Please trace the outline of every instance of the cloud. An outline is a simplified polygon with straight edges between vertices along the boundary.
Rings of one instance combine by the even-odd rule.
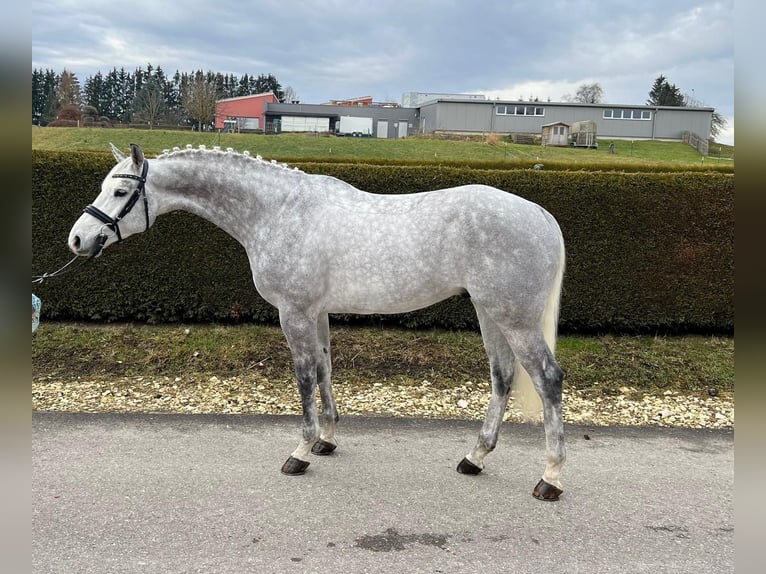
[[[597,83],[592,79],[586,78],[581,80],[571,81],[532,81],[520,82],[504,88],[477,90],[475,92],[485,94],[489,99],[512,100],[523,100],[538,99],[541,101],[562,101],[565,95],[569,95],[574,96],[578,88],[583,84],[590,84]]]
[[[716,139],[717,142],[727,145],[734,145],[734,116],[725,117],[727,124],[725,128],[721,130],[719,134]]]

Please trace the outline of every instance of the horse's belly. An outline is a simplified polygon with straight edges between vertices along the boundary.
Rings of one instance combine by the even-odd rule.
[[[335,281],[330,284],[326,297],[325,311],[333,313],[379,314],[402,313],[424,308],[454,295],[465,294],[465,289],[454,281],[433,279],[419,281],[411,276],[405,279],[371,274],[344,281]]]

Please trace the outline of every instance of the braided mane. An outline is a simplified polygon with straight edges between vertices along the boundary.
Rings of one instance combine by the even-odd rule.
[[[287,164],[278,162],[275,160],[265,160],[259,155],[253,156],[246,150],[240,153],[229,147],[224,150],[219,146],[213,146],[210,150],[204,145],[200,145],[195,149],[191,144],[187,144],[183,149],[177,146],[170,149],[164,149],[157,159],[166,159],[183,156],[219,156],[223,158],[240,158],[245,161],[254,162],[260,166],[265,166],[285,170],[303,172],[296,167],[291,167]]]

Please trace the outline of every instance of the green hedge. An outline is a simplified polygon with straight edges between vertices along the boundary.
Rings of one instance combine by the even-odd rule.
[[[597,172],[612,171],[630,173],[656,173],[659,166],[655,163],[640,163],[624,161],[618,158],[605,162],[584,163],[580,161],[554,160],[545,158],[537,160],[531,158],[523,159],[518,158],[489,160],[483,159],[434,159],[430,160],[394,158],[365,158],[358,161],[370,165],[393,166],[410,166],[451,167],[492,170],[515,170],[532,168],[535,164],[542,163],[545,171],[578,171]],[[662,172],[734,173],[734,166],[731,162],[721,163],[711,163],[694,165],[669,163],[662,166]],[[300,159],[300,164],[304,166],[309,163],[328,164],[349,163],[349,158],[313,158],[308,157]],[[273,158],[292,164],[296,163],[294,158]]]
[[[560,323],[562,332],[733,332],[734,319],[734,175],[708,172],[641,173],[475,169],[443,166],[403,166],[294,162],[305,171],[333,175],[365,190],[381,193],[408,193],[471,183],[485,183],[523,196],[546,207],[560,222],[568,249]],[[47,319],[113,321],[277,321],[276,311],[256,294],[243,247],[211,224],[184,212],[162,216],[150,231],[107,249],[104,254],[75,272],[34,286],[34,292],[44,300],[43,314]],[[103,178],[113,165],[112,155],[97,153],[66,153],[33,151],[33,272],[53,271],[70,258],[65,242],[73,222],[98,193]],[[421,311],[400,315],[368,318],[345,316],[336,318],[351,321],[379,321],[412,327],[477,328],[474,312],[468,300],[455,298]]]

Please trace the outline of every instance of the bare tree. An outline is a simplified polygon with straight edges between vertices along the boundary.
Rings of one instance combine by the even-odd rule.
[[[581,84],[578,88],[574,96],[570,94],[566,94],[562,96],[562,101],[578,103],[601,103],[603,100],[603,90],[599,83],[594,83],[592,84]]]
[[[599,83],[595,83],[591,84],[582,84],[578,89],[575,95],[575,101],[583,103],[591,103],[589,104],[601,103],[603,96],[603,90]]]
[[[293,102],[298,101],[298,97],[295,91],[292,86],[286,86],[283,91],[284,91],[284,102],[289,103]]]
[[[714,141],[728,125],[728,120],[718,112],[713,110],[711,119],[710,140]],[[683,105],[687,107],[704,107],[704,103],[695,97],[693,89],[691,95],[687,93],[683,94]]]
[[[185,88],[182,95],[182,105],[187,115],[198,125],[200,130],[206,125],[212,122],[215,116],[217,96],[216,89],[214,83],[208,81],[202,72],[199,70]]]
[[[714,141],[728,125],[728,120],[716,111],[713,111],[711,121],[710,139]]]
[[[151,78],[137,94],[134,104],[134,119],[147,122],[150,129],[156,124],[163,114],[165,105],[163,95],[159,86],[154,78]]]

